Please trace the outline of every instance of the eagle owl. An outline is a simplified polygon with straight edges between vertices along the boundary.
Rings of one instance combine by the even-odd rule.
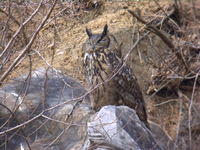
[[[86,27],[86,32],[89,38],[83,46],[83,50],[84,54],[83,63],[85,77],[88,88],[90,92],[91,102],[92,107],[96,111],[101,107],[107,105],[125,105],[136,110],[136,112],[141,121],[150,129],[149,125],[147,121],[147,116],[146,112],[145,103],[136,78],[128,64],[121,59],[121,55],[119,46],[114,36],[109,35],[108,32],[107,25],[105,25],[103,32],[100,34],[92,34]]]

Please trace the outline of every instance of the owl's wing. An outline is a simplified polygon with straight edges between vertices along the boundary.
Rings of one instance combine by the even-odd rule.
[[[141,99],[139,100],[143,101],[143,97],[139,86],[137,82],[137,79],[129,65],[117,56],[114,53],[112,57],[111,63],[113,67],[114,72],[112,73],[116,73],[117,72],[116,76],[114,78],[118,83],[121,88],[132,95],[134,98],[135,99]]]
[[[133,72],[129,65],[117,56],[114,53],[111,60],[114,72],[114,73],[118,72],[114,78],[114,79],[117,83],[117,93],[119,94],[124,105],[128,106],[131,108],[135,109],[138,116],[143,123],[150,129],[149,125],[147,121],[147,117],[145,103],[143,99],[142,92],[141,94],[140,88],[137,82],[137,79],[133,73]]]

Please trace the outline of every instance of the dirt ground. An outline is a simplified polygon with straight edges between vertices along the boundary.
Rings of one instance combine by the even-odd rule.
[[[124,58],[134,44],[138,37],[144,35],[144,31],[146,32],[145,26],[130,15],[127,10],[137,10],[145,20],[149,20],[149,18],[157,17],[161,17],[162,11],[154,2],[108,2],[103,3],[99,2],[95,7],[88,3],[88,9],[73,17],[67,19],[68,14],[67,10],[65,17],[56,17],[56,25],[55,29],[52,23],[48,25],[39,33],[43,41],[40,52],[45,60],[37,54],[33,55],[32,60],[33,69],[40,67],[48,67],[47,62],[55,68],[63,73],[72,77],[78,80],[85,86],[84,74],[82,67],[82,46],[87,38],[85,28],[91,29],[93,33],[97,33],[102,32],[104,25],[107,24],[109,32],[113,34],[117,39],[118,43],[122,43],[122,53]],[[179,129],[180,136],[178,138],[178,145],[180,149],[187,149],[188,141],[188,110],[192,94],[192,90],[180,90],[183,94],[182,105],[182,118],[179,127],[178,123],[180,116],[180,100],[176,90],[166,91],[168,90],[163,90],[155,94],[151,87],[153,86],[152,75],[155,71],[156,65],[159,66],[160,62],[159,63],[160,58],[158,53],[162,55],[168,54],[171,52],[159,37],[152,33],[151,33],[141,41],[137,47],[133,49],[128,58],[128,63],[131,67],[138,80],[144,97],[147,103],[147,109],[149,120],[158,124],[162,127],[168,137],[174,141],[176,140],[177,129]],[[200,145],[200,137],[199,135],[200,131],[199,124],[200,105],[199,101],[200,97],[200,90],[197,89],[194,93],[193,103],[195,104],[196,111],[192,111],[192,114],[199,114],[193,116],[192,128],[193,132],[192,141],[193,149],[198,149],[198,145]],[[9,78],[9,80],[28,72],[29,65],[27,57],[12,73]],[[192,14],[192,7],[190,3],[183,5],[184,9],[188,11],[189,16],[187,21],[190,26],[194,25],[193,21],[190,18]],[[165,10],[170,10],[172,5],[170,2],[159,2],[160,6]],[[172,35],[165,33],[170,39],[173,39]],[[79,6],[73,5],[76,9]],[[200,7],[197,7],[198,11],[199,13]],[[52,59],[52,55],[54,54],[53,62]],[[59,6],[56,7],[59,11]]]

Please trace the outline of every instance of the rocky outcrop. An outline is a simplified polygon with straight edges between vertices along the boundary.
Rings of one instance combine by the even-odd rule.
[[[88,122],[88,131],[87,140],[85,144],[84,149],[96,149],[100,148],[105,149],[109,149],[107,150],[113,149],[128,150],[126,149],[134,150],[138,150],[151,149],[160,150],[165,148],[155,139],[150,131],[139,119],[134,110],[126,106],[113,106],[109,105],[102,108],[95,116],[92,120]]]
[[[84,150],[89,149],[141,149],[164,149],[160,141],[157,141],[152,134],[138,118],[134,110],[126,106],[108,106],[102,107],[100,111],[96,113],[90,108],[90,100],[87,92],[81,84],[71,77],[62,75],[62,74],[52,69],[39,68],[33,71],[30,79],[25,75],[15,79],[12,83],[9,83],[0,88],[0,137],[0,149],[28,149],[29,146],[32,149],[41,149],[64,150],[75,150],[80,149]]]
[[[54,150],[59,149],[70,149],[72,148],[85,138],[86,125],[88,117],[93,113],[92,109],[85,103],[89,103],[89,96],[85,95],[87,91],[85,89],[81,84],[74,79],[68,76],[65,76],[51,69],[47,70],[44,68],[39,68],[32,72],[30,82],[26,75],[21,76],[12,82],[7,84],[0,89],[0,119],[1,117],[0,126],[1,126],[0,133],[0,145],[2,145],[0,149],[4,149],[5,147],[10,150],[17,149],[17,147],[23,147],[24,149],[28,149],[27,144],[28,142],[32,149],[43,149],[47,147]],[[81,101],[84,100],[84,103]]]

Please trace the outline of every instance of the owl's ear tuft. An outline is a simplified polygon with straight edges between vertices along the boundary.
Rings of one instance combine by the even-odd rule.
[[[92,34],[86,27],[86,32],[89,38],[93,35]]]
[[[103,36],[107,35],[108,29],[107,31],[108,28],[107,23],[104,27],[104,29],[102,33],[102,37],[105,37]]]

